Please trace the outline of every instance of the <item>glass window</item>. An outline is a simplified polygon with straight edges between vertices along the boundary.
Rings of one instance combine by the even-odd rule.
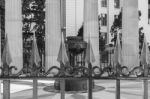
[[[107,0],[101,0],[101,7],[107,7]]]
[[[114,0],[114,7],[116,8],[120,8],[120,0]]]
[[[106,26],[107,24],[107,14],[101,14],[101,24],[102,26]]]
[[[150,9],[148,9],[148,24],[150,24]]]
[[[108,63],[108,53],[109,52],[105,51],[105,46],[107,42],[107,32],[101,32],[99,36],[99,50],[102,52],[100,57],[101,61],[101,63]]]

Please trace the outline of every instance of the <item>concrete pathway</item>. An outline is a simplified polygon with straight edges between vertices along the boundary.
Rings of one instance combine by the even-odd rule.
[[[32,99],[32,80],[23,80],[21,81],[11,81],[11,99]],[[134,99],[134,98],[138,99],[142,99],[143,95],[142,82],[140,81],[121,81],[121,99]],[[95,81],[95,84],[101,86],[105,87],[105,90],[100,91],[96,92],[93,92],[93,99],[115,99],[115,81],[107,80],[103,80],[105,81]],[[39,86],[38,87],[38,99],[60,99],[60,95],[59,93],[47,92],[43,90],[43,88],[54,83],[54,81],[40,80],[38,82]],[[69,93],[65,94],[65,99],[87,99],[88,95],[89,94],[85,93],[67,94]],[[149,97],[150,99],[150,96]]]

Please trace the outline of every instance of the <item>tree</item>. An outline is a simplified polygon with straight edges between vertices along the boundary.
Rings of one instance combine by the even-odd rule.
[[[111,31],[110,29],[111,35],[115,38],[112,38],[111,42],[114,42],[114,45],[116,43],[117,35],[117,29],[121,29],[122,27],[122,12],[120,12],[117,18],[116,16],[114,19],[113,25],[111,27]]]
[[[24,66],[27,66],[27,69],[30,65],[30,59],[29,61],[31,54],[32,45],[33,39],[33,34],[34,32],[37,40],[37,44],[39,51],[40,57],[43,54],[45,54],[45,20],[44,22],[45,18],[45,0],[22,0],[22,10],[23,26],[22,30],[23,34],[23,50],[24,62]]]

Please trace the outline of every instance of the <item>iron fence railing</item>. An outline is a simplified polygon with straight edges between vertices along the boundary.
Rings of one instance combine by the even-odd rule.
[[[38,99],[37,94],[38,89],[37,88],[37,80],[59,80],[61,81],[60,85],[61,99],[65,99],[65,80],[86,80],[90,83],[87,84],[88,88],[88,99],[92,99],[92,81],[95,80],[116,80],[116,99],[120,99],[120,80],[143,80],[144,86],[144,96],[147,96],[143,99],[148,99],[148,89],[147,90],[148,84],[148,80],[150,80],[150,68],[145,68],[142,66],[135,67],[132,71],[129,71],[127,67],[125,66],[114,66],[113,62],[112,61],[113,56],[112,58],[113,53],[108,52],[107,55],[108,53],[106,60],[108,61],[101,61],[100,66],[92,66],[92,64],[88,64],[88,67],[82,66],[74,67],[74,68],[70,66],[64,66],[62,63],[60,68],[56,66],[52,66],[46,73],[44,69],[45,68],[38,68],[36,67],[32,68],[30,73],[23,72],[24,70],[21,71],[17,74],[12,74],[12,69],[18,69],[14,66],[7,66],[7,65],[0,68],[1,71],[0,80],[3,80],[4,88],[3,87],[4,92],[3,95],[3,99],[10,99],[10,80],[26,80],[24,79],[33,80],[33,99]],[[55,70],[57,73],[52,72]]]
[[[88,78],[89,76],[89,72],[92,71],[92,78],[100,79],[103,78],[112,78],[116,79],[116,77],[128,78],[144,78],[148,77],[149,80],[150,74],[150,66],[145,66],[139,65],[141,66],[135,66],[130,72],[127,66],[121,66],[119,65],[115,66],[113,62],[113,52],[103,52],[105,53],[101,53],[100,64],[100,66],[93,66],[90,68],[87,67],[82,65],[80,66],[64,66],[62,63],[60,67],[56,66],[52,66],[48,71],[45,71],[44,66],[39,67],[33,66],[32,68],[29,66],[27,66],[21,70],[18,74],[12,74],[12,70],[16,70],[18,69],[14,66],[8,66],[6,65],[2,67],[0,67],[0,79],[10,78],[19,78],[17,79],[24,78],[29,78],[29,79],[34,77],[35,78],[72,78],[70,77],[79,78]],[[24,72],[26,71],[27,68],[28,70],[28,72]],[[148,68],[145,68],[146,67]]]

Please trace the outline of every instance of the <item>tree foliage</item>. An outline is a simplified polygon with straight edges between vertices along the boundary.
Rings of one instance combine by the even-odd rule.
[[[1,38],[1,54],[3,51],[5,38],[5,1],[4,0],[0,0],[0,22],[1,26],[0,24],[1,28],[0,26]]]
[[[44,55],[45,49],[45,0],[22,0],[22,10],[23,26],[22,30],[23,32],[23,50],[24,54],[23,52],[24,60],[24,66],[29,66],[31,51],[32,44],[33,38],[33,36],[34,32],[37,40],[37,44],[39,51],[40,57],[43,53]]]

